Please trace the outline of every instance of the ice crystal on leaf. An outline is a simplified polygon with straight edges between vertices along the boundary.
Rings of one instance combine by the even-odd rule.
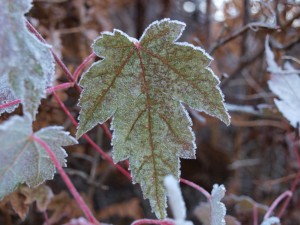
[[[34,118],[41,98],[45,97],[45,88],[50,85],[54,71],[54,60],[49,50],[49,46],[42,43],[26,29],[24,13],[28,12],[31,6],[31,0],[3,0],[0,9],[0,25],[1,29],[0,36],[0,81],[6,80],[7,82],[5,90],[2,89],[0,93],[0,103],[3,103],[2,97],[8,96],[5,100],[10,101],[16,98],[20,98],[22,102],[24,111],[30,113],[32,118]],[[11,112],[15,107],[11,107],[5,111]]]
[[[30,138],[33,134],[30,119],[28,115],[23,117],[16,116],[12,117],[7,121],[0,125],[0,141],[1,145],[0,152],[0,199],[14,190],[21,184],[25,183],[30,187],[37,186],[46,180],[53,179],[55,171],[55,167],[48,155],[41,145],[35,142]],[[65,158],[67,155],[62,146],[70,145],[78,142],[70,136],[68,132],[63,131],[62,127],[53,126],[44,128],[34,133],[34,135],[46,142],[58,159],[62,166],[65,166]]]
[[[112,142],[114,147],[113,156],[115,162],[122,160],[129,159],[130,167],[134,182],[140,183],[145,197],[149,199],[153,210],[158,218],[165,218],[166,196],[163,180],[166,175],[171,174],[178,179],[179,173],[179,157],[186,158],[195,158],[194,136],[191,130],[191,121],[182,103],[186,104],[199,111],[203,111],[229,124],[229,117],[224,106],[222,94],[218,86],[219,80],[208,67],[211,59],[203,50],[190,44],[176,41],[181,35],[185,27],[185,23],[167,19],[152,23],[146,30],[139,41],[128,36],[120,30],[116,30],[112,33],[104,32],[94,43],[92,47],[95,53],[104,59],[93,64],[81,79],[80,84],[84,89],[81,96],[79,104],[81,108],[79,119],[80,121],[77,133],[77,138],[94,127],[99,123],[104,123],[108,118],[113,117],[113,125],[114,133]]]

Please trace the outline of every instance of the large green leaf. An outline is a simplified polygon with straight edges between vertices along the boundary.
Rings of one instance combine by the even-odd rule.
[[[24,117],[14,116],[7,121],[0,125],[0,141],[1,145],[0,150],[0,199],[14,190],[21,184],[24,183],[31,187],[39,185],[46,180],[53,179],[55,171],[55,167],[48,155],[41,145],[35,142],[30,137],[33,133],[31,125],[31,119],[26,116]],[[46,142],[56,156],[62,166],[65,166],[65,158],[67,155],[62,146],[70,145],[78,142],[70,136],[68,132],[63,131],[62,127],[53,126],[44,128],[35,133],[34,135]]]
[[[1,84],[6,88],[0,91],[0,104],[19,98],[21,99],[24,111],[28,112],[34,118],[40,103],[41,98],[45,97],[45,90],[47,86],[50,86],[54,71],[54,60],[50,51],[50,47],[41,42],[26,29],[24,13],[28,12],[31,6],[31,0],[5,0],[1,1],[0,14],[0,25],[1,29],[0,36],[0,81],[8,83],[6,84]],[[5,110],[11,112],[15,107],[11,107]],[[3,109],[0,113],[4,111]]]
[[[77,138],[99,123],[103,123],[113,115],[113,127],[114,131],[113,140],[114,149],[113,156],[115,162],[122,160],[129,159],[133,180],[140,183],[145,197],[150,199],[150,203],[158,218],[164,218],[166,214],[165,210],[166,204],[165,190],[163,184],[163,178],[169,174],[179,177],[179,157],[186,158],[195,158],[194,136],[191,130],[191,121],[182,103],[186,104],[199,111],[203,111],[229,124],[229,116],[224,107],[222,94],[218,86],[219,80],[208,67],[211,59],[203,50],[187,43],[175,42],[180,36],[185,27],[182,22],[166,19],[152,23],[146,30],[139,41],[115,29],[113,33],[104,32],[93,44],[94,53],[105,58],[101,61],[94,63],[81,79],[80,84],[84,89],[80,99],[81,110],[79,118],[80,122],[77,133]]]

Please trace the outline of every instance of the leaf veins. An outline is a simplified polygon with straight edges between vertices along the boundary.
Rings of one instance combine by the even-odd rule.
[[[165,19],[153,23],[146,29],[140,40],[129,37],[121,31],[115,29],[113,33],[105,32],[94,42],[92,47],[95,53],[104,59],[93,64],[81,79],[80,84],[84,89],[79,102],[81,109],[79,118],[80,122],[78,127],[77,138],[94,127],[99,123],[104,123],[108,118],[113,117],[112,127],[114,131],[113,142],[113,157],[115,162],[122,160],[129,159],[130,167],[134,182],[140,183],[145,197],[149,199],[153,210],[159,218],[165,218],[166,195],[163,183],[164,177],[169,174],[179,177],[179,158],[195,158],[194,136],[191,130],[191,121],[182,104],[182,102],[199,111],[203,111],[229,124],[230,120],[223,103],[223,96],[218,86],[219,80],[208,67],[211,59],[203,50],[190,44],[182,42],[176,42],[185,28],[185,24],[174,20]]]

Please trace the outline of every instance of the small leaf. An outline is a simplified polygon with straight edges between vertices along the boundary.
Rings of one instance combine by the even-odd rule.
[[[295,70],[290,63],[285,63],[283,70],[278,66],[274,60],[274,55],[269,46],[267,41],[265,45],[266,50],[266,54],[268,65],[268,70],[272,73],[271,78],[268,82],[269,87],[273,93],[277,95],[281,100],[275,99],[275,103],[278,109],[283,115],[287,120],[289,120],[291,125],[296,128],[300,123],[300,115],[299,111],[300,107],[300,91],[299,93],[300,85],[300,79],[299,75],[295,71]]]
[[[0,125],[0,141],[1,145],[0,152],[0,200],[6,195],[15,190],[20,184],[25,183],[30,187],[36,186],[47,180],[53,179],[55,171],[55,167],[48,155],[40,145],[31,139],[32,132],[31,121],[29,116],[24,117],[14,116],[7,121]],[[70,145],[78,142],[70,136],[68,132],[63,131],[63,127],[47,127],[40,130],[34,134],[36,136],[45,141],[52,150],[58,159],[61,165],[66,166],[65,159],[67,155],[62,146]]]
[[[54,72],[54,60],[49,47],[41,42],[26,29],[24,13],[28,12],[31,7],[31,0],[4,0],[0,8],[0,15],[1,13],[0,24],[1,29],[0,36],[0,44],[1,48],[0,55],[0,81],[7,80],[8,82],[5,86],[7,91],[3,94],[6,95],[12,91],[13,91],[13,97],[8,96],[7,100],[11,100],[11,98],[20,98],[22,102],[24,111],[29,113],[34,119],[40,102],[41,98],[45,97],[45,91],[46,87],[51,85],[52,79]],[[0,100],[2,99],[3,93],[0,93]],[[10,111],[14,109],[12,108],[7,110]]]
[[[223,225],[227,224],[225,222],[226,208],[224,204],[224,203],[221,202],[221,200],[225,195],[225,190],[226,192],[224,185],[220,185],[215,184],[214,186],[213,184],[213,190],[212,190],[210,203],[211,209],[211,225]]]
[[[93,50],[98,56],[105,57],[101,61],[94,63],[81,79],[80,84],[84,89],[79,102],[81,109],[79,118],[80,122],[77,133],[77,138],[99,123],[103,123],[109,118],[113,116],[113,124],[114,134],[112,142],[114,146],[113,157],[115,162],[122,160],[129,159],[130,167],[134,182],[140,182],[145,197],[149,199],[152,208],[158,218],[165,218],[166,196],[163,180],[165,176],[170,174],[178,178],[179,174],[179,157],[186,158],[195,158],[194,136],[191,130],[191,121],[182,103],[185,103],[196,110],[205,112],[220,119],[228,125],[230,120],[223,103],[223,96],[218,86],[219,80],[208,67],[211,59],[203,50],[190,44],[176,41],[180,36],[185,27],[185,23],[166,19],[152,23],[146,30],[139,41],[115,29],[113,33],[105,32],[93,43]]]

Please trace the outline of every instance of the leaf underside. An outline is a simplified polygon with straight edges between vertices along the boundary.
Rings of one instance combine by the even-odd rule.
[[[41,145],[33,141],[31,137],[32,133],[31,120],[26,116],[24,117],[14,116],[7,121],[0,125],[0,141],[1,145],[0,152],[0,199],[15,190],[20,184],[25,183],[30,187],[37,186],[46,180],[53,179],[55,171],[55,167],[50,158]],[[78,142],[70,136],[68,132],[63,131],[62,127],[53,126],[44,128],[33,134],[46,142],[56,156],[62,166],[65,166],[65,158],[67,155],[65,151],[61,146],[71,145]]]
[[[0,36],[0,44],[1,48],[0,55],[0,80],[7,82],[5,85],[5,90],[0,90],[0,104],[6,101],[11,101],[20,98],[22,102],[24,111],[27,112],[34,118],[40,103],[41,98],[45,97],[45,91],[46,87],[51,85],[53,74],[54,76],[54,59],[49,49],[49,47],[41,42],[33,35],[28,31],[25,24],[26,20],[24,16],[24,13],[28,12],[31,7],[31,0],[4,0],[4,1],[0,8],[0,25],[1,29]],[[10,112],[16,107],[9,107],[5,111]],[[1,110],[0,114],[4,111],[5,110]]]
[[[77,138],[98,124],[103,123],[109,118],[113,116],[113,121],[112,125],[114,132],[112,143],[114,147],[113,156],[115,162],[122,160],[129,159],[130,167],[134,182],[140,183],[145,197],[149,199],[152,208],[158,218],[165,218],[166,195],[163,183],[164,177],[169,174],[179,177],[179,158],[195,158],[194,136],[191,130],[191,121],[182,104],[182,102],[199,111],[203,111],[229,124],[229,116],[224,107],[222,94],[218,86],[219,80],[208,67],[211,59],[203,50],[187,43],[175,42],[180,36],[185,27],[184,23],[167,19],[152,23],[146,30],[140,40],[129,37],[121,31],[115,29],[113,33],[105,32],[93,43],[93,49],[96,54],[104,59],[93,64],[81,79],[80,84],[84,89],[79,102],[81,109],[79,118],[80,122],[78,127]]]
[[[276,63],[274,55],[269,45],[269,37],[267,37],[265,42],[266,58],[268,66],[268,71],[271,72],[271,77],[268,83],[270,90],[280,98],[274,100],[276,105],[278,109],[283,115],[286,119],[290,121],[290,123],[293,127],[297,128],[300,123],[300,116],[299,112],[300,104],[300,94],[299,90],[300,86],[300,78],[298,73],[289,62],[286,62],[283,69]]]

